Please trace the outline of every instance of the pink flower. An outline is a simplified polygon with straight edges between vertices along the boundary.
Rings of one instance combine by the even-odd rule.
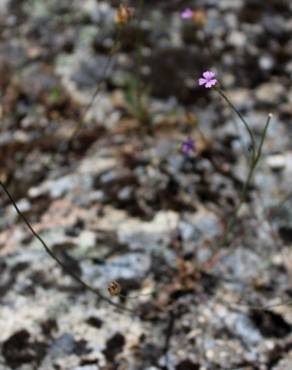
[[[199,79],[199,85],[201,86],[205,85],[206,88],[210,88],[215,85],[216,85],[218,81],[217,80],[215,77],[215,73],[211,71],[206,71],[203,73],[203,77]]]
[[[193,14],[193,11],[189,8],[185,9],[185,10],[181,12],[181,16],[183,19],[187,19],[192,18]]]

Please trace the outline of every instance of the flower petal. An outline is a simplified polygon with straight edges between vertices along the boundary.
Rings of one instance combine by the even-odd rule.
[[[206,71],[203,73],[203,77],[208,80],[210,80],[215,77],[215,73],[211,71]]]
[[[216,79],[211,79],[213,80],[208,81],[205,86],[206,88],[210,88],[215,85],[216,85],[217,81]]]
[[[181,17],[185,19],[190,18],[192,17],[193,13],[194,12],[190,9],[189,8],[185,9],[182,13],[181,11]]]
[[[204,78],[200,78],[199,81],[199,85],[201,86],[207,83],[208,81]]]

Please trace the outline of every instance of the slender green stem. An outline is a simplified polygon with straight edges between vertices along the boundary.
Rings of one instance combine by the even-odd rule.
[[[80,118],[78,123],[69,139],[69,143],[76,138],[76,137],[79,133],[83,124],[84,119],[94,103],[101,90],[101,87],[104,81],[105,76],[106,76],[111,65],[112,59],[115,53],[116,53],[120,46],[119,44],[120,28],[118,28],[116,34],[114,43],[110,51],[109,56],[102,72],[102,76],[104,76],[104,78],[99,82],[98,82],[90,100],[83,112]]]
[[[255,141],[254,136],[247,122],[240,112],[234,105],[226,95],[223,90],[219,87],[215,88],[231,108],[237,115],[243,124],[247,131],[249,135],[251,141],[252,149],[252,160],[253,160],[256,154],[256,145]]]
[[[141,73],[142,61],[142,46],[143,42],[142,37],[143,37],[142,33],[143,32],[138,30],[137,34],[136,43],[136,69],[135,73],[136,77],[136,103],[139,110],[140,112],[142,105],[142,100],[141,102],[142,96]],[[144,0],[140,0],[138,8],[139,8],[139,17],[136,21],[141,22],[143,14],[144,4]]]
[[[226,232],[224,234],[222,241],[219,245],[223,245],[227,242],[229,234],[233,228],[238,214],[247,197],[248,190],[252,181],[252,179],[258,163],[261,157],[262,153],[262,148],[266,137],[267,131],[273,114],[269,114],[263,131],[261,137],[260,143],[258,149],[255,148],[255,151],[252,157],[252,162],[251,162],[246,181],[245,182],[242,191],[240,195],[240,200],[233,213],[233,215],[229,223],[228,224]]]
[[[253,175],[262,154],[262,148],[266,137],[267,131],[273,114],[269,114],[264,128],[263,132],[261,136],[261,140],[252,162],[250,168],[246,182],[244,187],[242,193],[241,197],[244,201],[246,197],[248,189],[252,180]]]
[[[27,226],[36,239],[38,239],[48,254],[63,270],[66,273],[70,276],[87,290],[91,291],[93,293],[100,299],[120,310],[128,311],[133,313],[133,310],[130,309],[112,301],[101,293],[96,289],[91,286],[83,280],[76,274],[69,269],[54,253],[49,247],[42,237],[37,233],[28,220],[18,207],[16,202],[4,183],[0,180],[0,185],[8,197],[11,203],[22,220]]]
[[[255,159],[256,163],[258,162],[260,158],[262,153],[262,149],[267,133],[267,132],[272,116],[271,112],[268,116],[264,129],[262,134],[260,143],[258,148],[256,157]]]

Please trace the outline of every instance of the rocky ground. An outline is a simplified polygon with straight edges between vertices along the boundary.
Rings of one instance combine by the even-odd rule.
[[[117,33],[113,18],[119,1],[69,0],[0,0],[0,110],[1,124],[0,147],[0,176],[34,228],[69,269],[115,302],[132,311],[118,310],[86,290],[61,270],[23,223],[4,193],[0,193],[0,370],[153,370],[157,369],[178,370],[288,370],[292,368],[292,312],[290,304],[276,304],[292,299],[291,279],[292,269],[292,200],[291,196],[292,154],[292,83],[292,3],[288,0],[202,0],[195,3],[196,7],[204,10],[208,22],[204,29],[197,29],[191,21],[181,19],[179,12],[195,2],[181,0],[146,1],[142,11],[136,10],[134,21]],[[216,91],[199,88],[196,81],[205,69],[214,69],[226,93],[245,116],[258,140],[270,111],[273,115],[259,168],[229,240],[223,246],[219,243],[236,206],[248,170],[243,148],[248,145],[248,135]],[[179,152],[180,142],[190,136],[196,141],[197,151],[188,157]],[[122,287],[121,297],[110,297],[106,287],[115,279]],[[100,90],[93,104],[87,109],[98,84]],[[142,97],[140,107],[135,102],[137,89]],[[108,57],[117,39],[118,45],[113,56]],[[128,4],[136,8],[138,0]],[[73,138],[76,127],[81,128]]]

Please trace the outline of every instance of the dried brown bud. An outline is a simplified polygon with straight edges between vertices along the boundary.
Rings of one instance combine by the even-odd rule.
[[[198,119],[196,115],[190,112],[187,112],[186,115],[186,123],[190,125],[196,126],[198,123]]]
[[[121,4],[118,9],[115,16],[115,22],[119,25],[126,25],[130,20],[133,16],[134,12],[134,9],[127,6]]]
[[[108,291],[111,296],[115,296],[119,295],[121,291],[121,287],[119,283],[117,281],[113,281],[108,284]]]
[[[207,15],[205,11],[201,10],[195,10],[197,11],[193,11],[192,18],[193,23],[194,23],[197,28],[204,28],[206,26],[207,22]]]

